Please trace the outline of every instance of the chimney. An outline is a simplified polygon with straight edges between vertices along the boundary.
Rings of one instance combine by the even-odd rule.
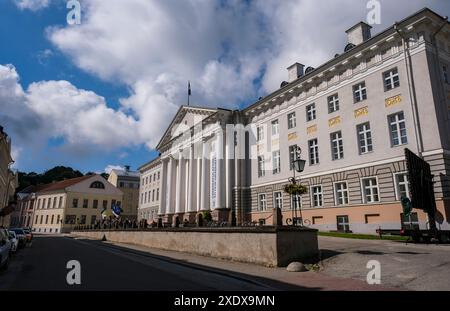
[[[297,62],[287,68],[288,72],[288,82],[290,83],[294,81],[300,77],[304,75],[304,65]]]
[[[358,45],[370,39],[371,37],[371,26],[364,22],[359,22],[359,23],[352,27],[346,31],[348,38],[348,42],[349,44]]]

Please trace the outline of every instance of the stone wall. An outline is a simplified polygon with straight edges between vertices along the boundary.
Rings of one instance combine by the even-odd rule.
[[[293,261],[302,261],[309,258],[315,258],[318,254],[318,246],[317,231],[313,229],[282,228],[268,227],[253,227],[249,228],[189,228],[142,231],[109,231],[105,230],[91,231],[72,231],[73,236],[101,239],[105,235],[108,241],[141,245],[152,248],[184,252],[213,257],[268,266],[286,266]]]

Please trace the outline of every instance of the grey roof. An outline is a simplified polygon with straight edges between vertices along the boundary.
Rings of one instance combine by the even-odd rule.
[[[135,171],[128,171],[122,170],[115,169],[111,170],[118,176],[121,177],[135,177],[139,178],[140,175],[139,172]]]

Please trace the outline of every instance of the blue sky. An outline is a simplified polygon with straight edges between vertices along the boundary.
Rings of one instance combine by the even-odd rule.
[[[218,1],[80,0],[83,11],[81,25],[68,26],[66,22],[66,0],[1,0],[0,5],[0,122],[12,137],[17,168],[23,171],[41,172],[56,165],[66,165],[82,171],[102,172],[109,166],[131,165],[135,169],[158,155],[153,149],[179,106],[186,103],[186,81],[191,80],[193,92],[192,102],[202,106],[232,108],[243,107],[276,89],[287,76],[286,68],[296,61],[315,67],[341,52],[346,43],[345,30],[365,18],[367,1],[355,0],[316,0]],[[406,0],[390,1],[382,0],[382,25],[374,25],[374,34],[427,5],[442,15],[450,15],[450,2],[443,0]]]

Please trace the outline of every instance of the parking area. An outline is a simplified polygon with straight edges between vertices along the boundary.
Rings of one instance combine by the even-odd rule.
[[[322,273],[333,276],[365,280],[369,271],[366,264],[371,260],[378,260],[381,265],[381,284],[385,286],[408,290],[450,290],[450,245],[422,244],[415,244],[396,241],[378,240],[361,240],[319,236],[319,243],[322,259]]]

